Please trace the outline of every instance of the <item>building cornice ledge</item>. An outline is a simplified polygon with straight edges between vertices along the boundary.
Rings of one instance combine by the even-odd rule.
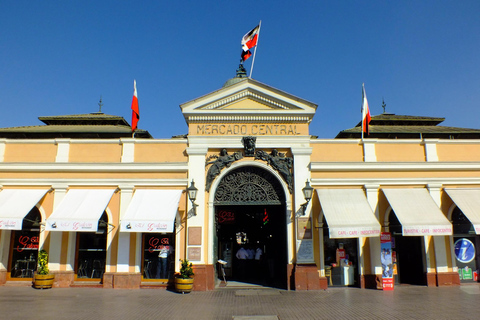
[[[129,172],[188,172],[188,166],[187,162],[173,162],[169,163],[79,163],[15,163],[0,163],[0,171],[9,172],[118,172],[122,173]]]
[[[351,162],[347,163],[329,162],[311,162],[310,166],[311,172],[344,171],[473,171],[480,170],[480,162],[413,162],[409,163],[401,162]]]

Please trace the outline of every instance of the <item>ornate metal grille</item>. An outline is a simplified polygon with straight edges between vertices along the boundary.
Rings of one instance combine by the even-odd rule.
[[[252,167],[245,167],[233,171],[224,177],[218,186],[215,195],[215,205],[280,205],[284,199],[282,188],[276,178],[264,170]]]

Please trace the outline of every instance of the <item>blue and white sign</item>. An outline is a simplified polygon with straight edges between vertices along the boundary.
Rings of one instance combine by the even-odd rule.
[[[455,243],[455,253],[456,259],[460,262],[464,263],[468,263],[472,261],[474,259],[475,255],[475,248],[473,243],[469,240],[465,238],[461,238],[463,239],[458,239]]]

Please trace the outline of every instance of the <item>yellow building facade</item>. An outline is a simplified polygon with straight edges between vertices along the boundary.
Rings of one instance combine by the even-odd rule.
[[[309,135],[309,125],[317,109],[317,105],[249,78],[233,78],[218,90],[180,106],[188,126],[188,136],[169,139],[128,138],[97,139],[93,138],[0,139],[0,284],[32,280],[38,249],[45,249],[49,254],[49,269],[56,275],[55,286],[93,285],[109,288],[167,287],[179,268],[179,259],[187,259],[194,264],[196,290],[212,290],[218,286],[248,284],[295,290],[312,290],[334,286],[353,286],[380,289],[385,270],[380,238],[382,231],[391,233],[393,259],[386,268],[393,270],[395,282],[431,286],[458,285],[477,276],[480,226],[480,139],[319,139]],[[194,200],[187,195],[187,189],[194,186],[197,191]],[[461,244],[467,240],[473,245],[474,255],[470,261],[471,250]],[[304,194],[309,184],[314,195]],[[240,248],[247,252],[243,260]]]

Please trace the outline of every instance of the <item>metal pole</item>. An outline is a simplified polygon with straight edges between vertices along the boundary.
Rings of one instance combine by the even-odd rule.
[[[255,47],[252,61],[250,74],[249,78],[252,78],[253,69],[256,53],[257,48],[259,40],[259,38],[261,27],[261,20],[260,20],[258,33],[257,38],[257,42]]]

